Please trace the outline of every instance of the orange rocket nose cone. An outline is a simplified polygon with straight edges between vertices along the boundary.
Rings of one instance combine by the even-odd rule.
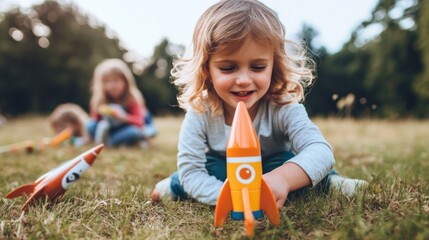
[[[99,145],[93,148],[86,152],[86,154],[84,155],[84,159],[89,165],[93,165],[92,164],[95,160],[98,155],[104,147],[104,145],[102,144]]]
[[[97,155],[99,154],[104,147],[104,144],[101,144],[97,146],[92,149]]]
[[[232,157],[257,156],[260,155],[260,146],[258,138],[254,128],[253,123],[248,112],[244,103],[243,102],[239,102],[235,111],[234,118],[231,127],[229,139],[227,145],[227,156]]]

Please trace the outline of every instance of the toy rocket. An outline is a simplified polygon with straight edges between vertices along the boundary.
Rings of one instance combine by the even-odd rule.
[[[118,104],[104,104],[99,107],[98,111],[101,116],[102,116],[104,120],[107,120],[111,127],[115,127],[123,124],[122,122],[117,119],[117,118],[121,116],[124,117],[128,115],[122,106]]]
[[[119,113],[112,107],[106,104],[104,104],[99,107],[98,111],[101,115],[110,116],[117,116]]]
[[[21,186],[14,190],[8,193],[5,197],[10,199],[21,196],[28,193],[30,196],[24,204],[21,210],[25,210],[31,202],[37,199],[47,197],[50,201],[54,201],[60,198],[65,192],[68,189],[69,185],[79,179],[82,174],[91,166],[100,152],[104,148],[103,144],[101,144],[87,151],[75,158],[64,163],[58,167],[50,171],[38,178],[35,182]]]
[[[63,142],[72,137],[73,132],[71,128],[66,128],[60,132],[55,136],[50,139],[49,138],[48,145],[52,147],[56,147],[62,143]]]
[[[126,113],[122,106],[117,104],[104,104],[99,107],[98,112],[102,115],[108,117],[116,117],[122,115],[126,115]]]
[[[72,129],[68,128],[66,128],[55,136],[51,138],[42,139],[42,140],[36,142],[31,140],[28,140],[21,142],[11,144],[2,146],[0,146],[0,154],[5,153],[16,152],[24,150],[25,152],[30,153],[34,151],[35,149],[40,150],[41,150],[45,148],[45,146],[56,147],[66,140],[70,138],[72,135]]]
[[[34,150],[34,142],[30,140],[26,140],[26,141],[10,144],[8,145],[0,146],[0,154],[4,153],[15,152],[22,150],[25,152],[30,153]]]
[[[275,200],[269,187],[262,177],[262,167],[260,145],[251,119],[244,103],[240,101],[237,106],[231,127],[229,139],[227,145],[227,178],[223,186],[219,195],[215,211],[214,226],[222,226],[231,211],[231,218],[237,220],[245,220],[246,231],[248,236],[253,236],[255,218],[259,218],[263,216],[263,210],[273,225],[280,225],[280,220],[279,215]]]

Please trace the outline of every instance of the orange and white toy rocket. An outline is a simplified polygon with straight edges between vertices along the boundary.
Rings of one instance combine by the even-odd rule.
[[[71,128],[66,128],[60,132],[55,136],[48,140],[47,145],[51,146],[52,147],[57,147],[63,142],[72,137],[73,132]]]
[[[28,193],[30,196],[21,209],[25,210],[31,202],[37,199],[47,197],[50,201],[54,201],[60,198],[65,192],[68,189],[69,185],[79,179],[82,174],[91,166],[102,149],[105,145],[101,144],[87,151],[75,158],[64,163],[58,167],[48,172],[37,179],[34,183],[23,185],[8,193],[5,197],[8,198],[13,198],[21,196]]]
[[[24,152],[30,153],[36,150],[42,150],[47,146],[53,147],[57,147],[63,142],[72,137],[72,129],[68,128],[65,128],[65,129],[52,138],[46,138],[39,141],[35,141],[29,140],[2,146],[0,146],[0,154],[5,153],[13,153],[21,151],[26,151]]]
[[[278,211],[274,197],[269,187],[262,177],[262,167],[260,145],[251,119],[244,103],[240,101],[237,106],[231,127],[229,139],[227,145],[227,178],[222,188],[216,205],[214,223],[216,227],[222,226],[231,211],[231,218],[238,220],[245,220],[246,231],[248,236],[253,236],[255,219],[263,216],[263,210],[273,225],[280,225],[280,220]]]
[[[28,153],[29,153],[33,152],[35,144],[34,142],[30,140],[26,140],[26,141],[15,143],[7,145],[0,146],[0,154],[7,153],[15,153],[21,151]]]

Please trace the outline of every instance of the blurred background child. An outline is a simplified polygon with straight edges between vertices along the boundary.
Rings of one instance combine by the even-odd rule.
[[[133,145],[139,143],[146,147],[146,140],[156,135],[156,129],[152,121],[144,121],[147,117],[151,119],[142,94],[137,88],[133,74],[125,62],[119,59],[106,59],[97,66],[94,71],[92,83],[92,96],[90,102],[90,113],[91,119],[87,125],[87,129],[91,138],[98,144],[103,143],[107,146]]]
[[[89,115],[79,106],[76,104],[70,103],[66,103],[60,105],[56,107],[49,117],[49,121],[52,128],[55,132],[57,134],[63,131],[64,129],[69,128],[72,130],[71,142],[73,146],[78,147],[83,145],[89,142],[89,137],[85,127],[89,119]]]

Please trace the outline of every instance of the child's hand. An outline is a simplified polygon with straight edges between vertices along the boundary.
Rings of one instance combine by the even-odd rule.
[[[118,121],[126,123],[127,121],[128,123],[128,118],[126,113],[120,106],[113,104],[104,104],[99,107],[98,111],[101,115],[112,118]]]
[[[278,208],[281,208],[286,200],[289,193],[311,184],[311,180],[310,179],[303,169],[294,163],[285,163],[279,167],[263,175],[263,176],[269,187],[270,187],[276,201]]]
[[[285,181],[281,173],[279,173],[278,169],[276,169],[272,171],[263,175],[264,180],[266,181],[272,192],[277,206],[279,209],[283,206],[285,201],[286,201],[289,191],[289,186]]]
[[[121,122],[126,123],[128,122],[128,118],[126,114],[120,113],[119,112],[113,116],[112,117],[117,120]]]
[[[117,111],[113,108],[110,106],[106,104],[101,105],[98,109],[98,111],[101,115],[106,116],[111,116],[109,117],[117,115]]]

